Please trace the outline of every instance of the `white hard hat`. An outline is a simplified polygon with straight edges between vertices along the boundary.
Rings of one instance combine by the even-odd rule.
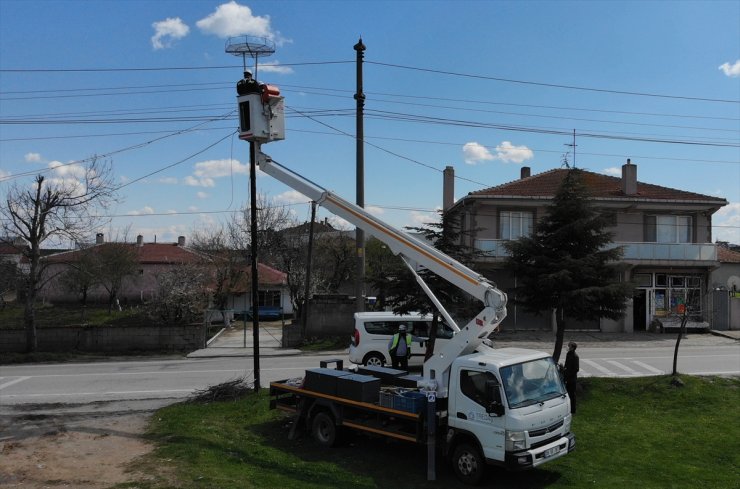
[[[399,332],[405,332],[407,330],[406,325],[402,324],[399,327]]]

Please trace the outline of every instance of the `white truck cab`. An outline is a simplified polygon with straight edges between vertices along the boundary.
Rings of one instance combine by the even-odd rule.
[[[531,468],[564,455],[575,448],[575,438],[570,432],[571,419],[569,399],[552,357],[542,352],[516,348],[504,348],[460,357],[452,363],[449,384],[447,441],[452,446],[466,446],[453,438],[460,437],[470,439],[467,457],[454,456],[454,461],[466,460],[470,465],[483,463],[503,465],[511,469]]]

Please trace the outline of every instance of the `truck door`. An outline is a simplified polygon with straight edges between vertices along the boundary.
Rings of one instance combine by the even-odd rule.
[[[503,461],[505,457],[505,417],[493,415],[486,412],[486,382],[491,380],[498,382],[494,374],[488,371],[465,368],[461,368],[456,379],[459,384],[459,389],[450,389],[452,403],[449,412],[449,423],[452,427],[469,432],[475,435],[481,444],[485,458]],[[455,392],[454,397],[451,392]]]

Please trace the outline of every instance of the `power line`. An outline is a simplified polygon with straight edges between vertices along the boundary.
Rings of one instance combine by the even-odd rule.
[[[106,73],[107,72],[147,72],[170,71],[196,71],[220,69],[242,69],[242,65],[218,65],[214,66],[155,67],[112,68],[10,68],[0,69],[0,73],[67,73],[90,72]],[[305,66],[319,65],[350,64],[355,62],[348,59],[348,61],[329,61],[307,62],[294,63],[266,64],[261,65],[264,71],[268,67],[282,67]]]
[[[365,61],[365,63],[381,66],[415,71],[478,79],[520,84],[574,90],[589,91],[593,92],[635,96],[699,101],[740,104],[740,100],[719,99],[700,97],[683,96],[631,91],[625,91],[587,87],[520,80],[490,76],[473,74],[440,70],[387,63],[370,61]]]
[[[65,167],[87,162],[97,159],[110,157],[112,155],[141,148],[170,137],[176,136],[198,130],[202,125],[231,116],[236,110],[232,110],[219,118],[207,121],[185,129],[173,132],[157,138],[106,153],[79,160],[76,160],[66,164],[59,165],[53,168],[37,169],[33,171],[16,174],[3,177],[0,177],[0,182],[2,182],[21,177],[28,176],[53,171],[61,167]]]

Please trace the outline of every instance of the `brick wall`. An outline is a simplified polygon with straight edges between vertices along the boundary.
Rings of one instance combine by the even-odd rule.
[[[49,352],[69,351],[73,350],[95,352],[166,351],[191,351],[205,347],[205,328],[202,324],[192,325],[133,326],[96,326],[90,327],[82,326],[41,328],[37,328],[38,350]],[[26,352],[25,329],[1,329],[0,334],[0,353],[19,352]]]

